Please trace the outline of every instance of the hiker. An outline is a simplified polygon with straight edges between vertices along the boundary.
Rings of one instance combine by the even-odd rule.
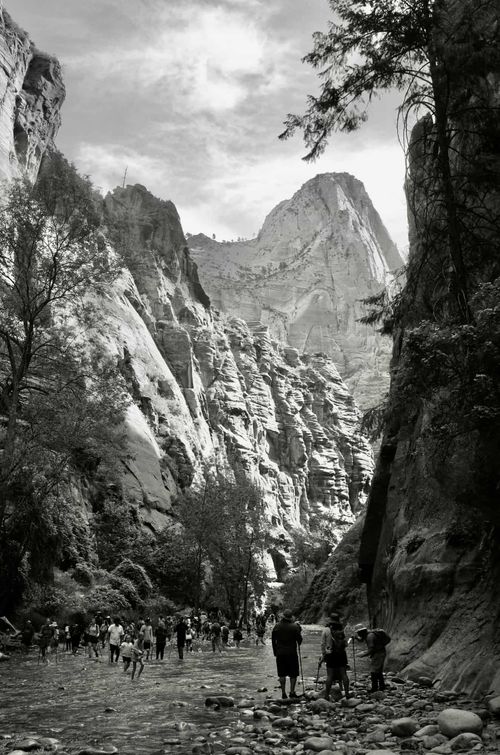
[[[87,629],[86,636],[88,653],[88,657],[91,658],[92,656],[92,650],[96,658],[100,657],[99,656],[98,646],[99,634],[100,630],[96,619],[93,619],[90,623]]]
[[[146,660],[149,660],[153,641],[153,627],[150,618],[146,618],[145,622],[141,628],[141,632],[143,635],[143,648],[146,653]]]
[[[177,637],[177,647],[179,659],[182,660],[184,656],[184,649],[186,642],[187,625],[186,624],[183,617],[179,617],[178,621],[174,629],[174,631]]]
[[[52,623],[50,618],[47,618],[46,622],[42,627],[40,631],[38,641],[40,657],[41,657],[42,661],[46,661],[46,651],[51,641],[53,634]]]
[[[164,652],[167,638],[165,622],[160,618],[157,625],[156,632],[156,660],[164,660]]]
[[[368,629],[363,625],[359,623],[354,630],[356,639],[361,642],[365,642],[367,647],[367,651],[360,654],[360,657],[369,657],[370,665],[371,688],[368,692],[373,693],[379,691],[384,691],[386,687],[383,673],[386,654],[386,646],[390,641],[389,635],[382,629]]]
[[[66,624],[64,628],[65,646],[65,651],[70,651],[71,649],[71,640],[70,625]]]
[[[212,650],[214,653],[217,648],[220,654],[222,652],[221,639],[221,625],[217,621],[213,621],[210,627],[210,633],[212,645]]]
[[[321,640],[321,650],[322,658],[326,665],[327,673],[325,688],[325,699],[329,700],[331,688],[334,681],[338,681],[340,688],[344,690],[346,698],[350,698],[349,689],[349,679],[347,673],[347,658],[346,649],[347,645],[343,627],[338,614],[332,614],[327,621],[327,624],[322,633]]]
[[[21,643],[25,652],[28,653],[33,640],[33,637],[35,633],[33,625],[31,621],[27,620],[25,625],[21,633]]]
[[[125,674],[128,670],[132,660],[133,650],[133,644],[130,635],[126,634],[123,641],[120,646],[120,653],[122,658],[123,664],[123,670]]]
[[[265,645],[264,637],[266,629],[266,623],[264,617],[258,617],[256,624],[256,646],[258,646],[260,640],[262,645]]]
[[[82,630],[79,624],[75,623],[75,624],[71,625],[70,630],[71,646],[72,654],[76,655],[81,642]]]
[[[120,647],[124,633],[123,628],[118,618],[115,618],[108,628],[109,649],[110,655],[110,661],[111,665],[115,659],[118,664],[120,651]]]
[[[240,643],[243,638],[243,635],[240,628],[236,628],[233,632],[233,641],[235,642],[236,648],[240,648]]]
[[[286,688],[286,677],[290,677],[290,698],[297,698],[298,696],[295,692],[296,682],[299,675],[299,668],[298,649],[302,642],[302,637],[300,625],[294,621],[291,609],[284,609],[281,620],[274,627],[271,634],[273,653],[276,659],[277,670],[282,694],[282,699],[287,699]]]
[[[227,625],[223,624],[221,627],[221,636],[222,644],[223,648],[228,646],[229,638],[229,629]]]
[[[191,652],[193,652],[193,629],[191,625],[191,623],[188,618],[187,622],[186,635],[186,651]]]
[[[108,632],[109,627],[111,623],[111,617],[108,616],[100,623],[99,632],[102,650],[105,648],[106,639]]]
[[[134,642],[132,646],[131,653],[132,667],[131,680],[134,680],[137,664],[140,666],[137,678],[140,677],[144,668],[144,663],[142,659],[144,652],[141,647],[141,643],[138,637]]]

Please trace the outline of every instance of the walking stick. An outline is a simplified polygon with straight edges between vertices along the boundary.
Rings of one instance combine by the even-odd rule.
[[[354,682],[356,684],[357,684],[356,665],[355,646],[355,639],[352,639],[353,660]]]
[[[300,645],[298,645],[299,657],[300,664],[300,668],[302,687],[302,694],[305,695],[305,688],[304,683],[303,670],[301,652]]]
[[[320,658],[319,662],[318,663],[317,675],[315,683],[316,690],[319,682],[319,677],[321,666],[323,663],[323,658]]]

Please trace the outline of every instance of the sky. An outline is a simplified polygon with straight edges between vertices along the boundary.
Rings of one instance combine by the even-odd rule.
[[[311,164],[301,160],[306,150],[299,135],[283,143],[277,139],[287,113],[303,113],[307,95],[319,91],[315,72],[300,60],[312,47],[312,32],[326,29],[330,15],[327,0],[4,0],[4,5],[17,23],[26,29],[38,47],[59,57],[68,94],[62,111],[63,123],[56,141],[59,149],[104,192],[122,183],[127,169],[126,183],[141,183],[160,198],[172,200],[178,209],[185,232],[215,234],[218,240],[255,236],[269,211],[279,202],[293,195],[301,185],[318,173],[347,171],[361,179],[392,237],[402,250],[407,246],[407,222],[403,191],[404,157],[397,138],[396,121],[397,98],[394,93],[372,103],[368,121],[354,134],[333,136],[323,157]]]

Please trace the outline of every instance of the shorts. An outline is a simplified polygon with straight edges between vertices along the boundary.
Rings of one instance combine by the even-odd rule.
[[[92,644],[97,644],[99,639],[97,636],[92,635],[88,635],[88,641]]]
[[[369,658],[370,666],[370,673],[379,673],[383,672],[386,655],[385,647],[384,649],[373,652]]]
[[[143,648],[146,650],[150,649],[151,647],[151,642],[145,640],[143,644]]]
[[[276,656],[276,661],[278,677],[286,677],[297,678],[299,675],[299,663],[297,654],[286,655]]]
[[[348,664],[347,657],[345,650],[341,650],[336,652],[330,653],[325,656],[326,667],[330,669],[333,668],[333,669],[346,668]]]

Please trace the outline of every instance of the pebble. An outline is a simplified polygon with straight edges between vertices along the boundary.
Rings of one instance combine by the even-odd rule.
[[[411,736],[419,729],[419,725],[417,721],[412,718],[408,717],[392,720],[391,727],[391,732],[394,736],[401,737],[407,737]]]

